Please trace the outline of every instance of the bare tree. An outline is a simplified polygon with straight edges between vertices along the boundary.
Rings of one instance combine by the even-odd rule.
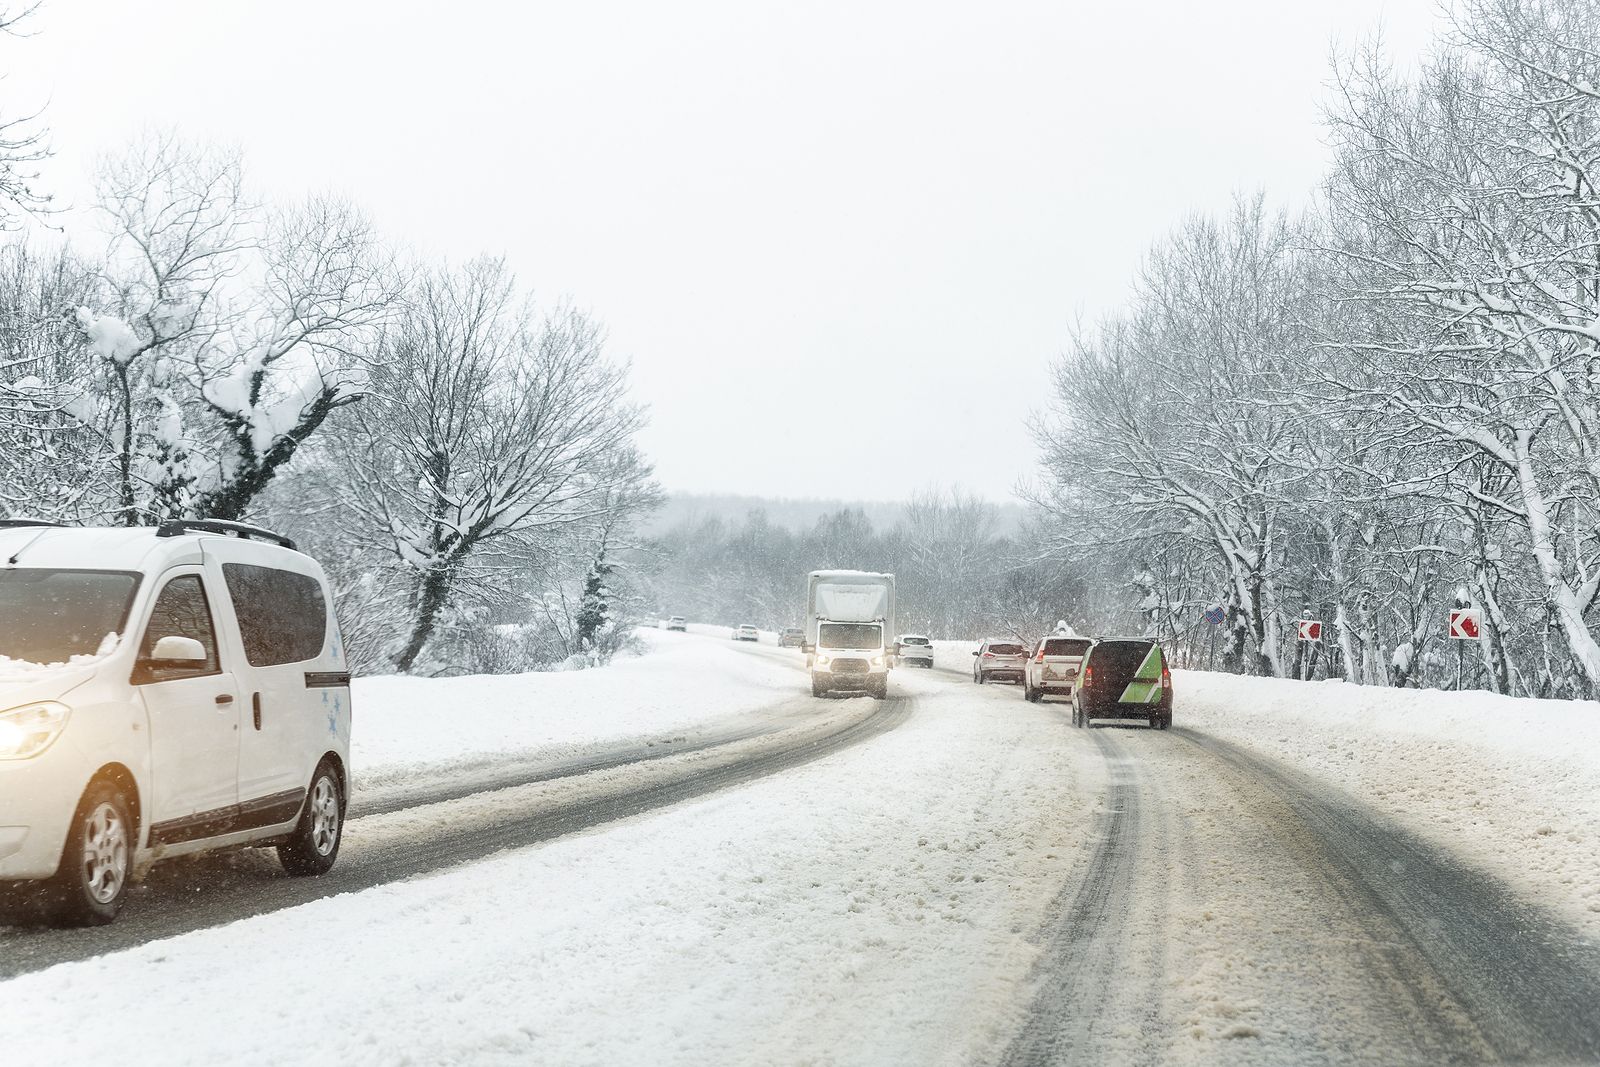
[[[112,234],[106,281],[114,296],[106,309],[79,308],[76,320],[104,368],[109,402],[104,421],[115,455],[116,515],[127,524],[183,514],[236,520],[334,410],[360,398],[366,363],[399,289],[394,270],[367,221],[347,203],[322,196],[286,209],[264,209],[246,199],[239,156],[234,152],[188,147],[169,133],[158,133],[101,167],[98,197]]]
[[[15,230],[27,215],[36,214],[48,208],[50,197],[38,188],[37,164],[48,158],[47,131],[38,121],[40,115],[34,114],[9,117],[0,114],[0,230]],[[23,36],[21,28],[26,20],[38,10],[38,2],[19,6],[0,6],[0,36]]]
[[[434,633],[442,612],[483,578],[496,553],[522,544],[539,531],[596,520],[612,505],[612,494],[631,482],[637,470],[614,461],[640,424],[640,411],[627,402],[625,369],[605,358],[598,326],[580,312],[562,308],[537,321],[502,260],[480,259],[457,271],[437,270],[421,278],[372,375],[369,402],[353,409],[341,432],[341,459],[351,479],[350,503],[367,537],[405,570],[414,585],[408,630],[394,652],[395,668],[409,671]]]

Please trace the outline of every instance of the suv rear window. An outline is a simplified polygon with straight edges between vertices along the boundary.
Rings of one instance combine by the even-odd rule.
[[[1154,641],[1123,640],[1121,641],[1102,641],[1095,645],[1090,658],[1095,667],[1121,672],[1131,673],[1137,670],[1150,650]]]
[[[991,643],[988,647],[988,651],[996,655],[1019,655],[1023,653],[1023,648],[1020,644],[1010,643]]]
[[[327,610],[320,583],[314,577],[273,568],[242,564],[226,563],[223,570],[249,665],[260,667],[299,662],[316,658],[322,650],[326,634]]]
[[[903,639],[901,644],[924,646],[931,644],[929,638],[911,636]]]
[[[1086,639],[1070,638],[1046,639],[1044,650],[1044,656],[1082,656],[1092,643]]]

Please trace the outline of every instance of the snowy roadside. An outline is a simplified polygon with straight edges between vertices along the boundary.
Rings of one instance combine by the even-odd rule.
[[[1573,922],[1589,937],[1600,938],[1600,703],[1509,698],[1479,691],[1402,690],[1322,682],[1237,677],[1209,672],[1175,672],[1176,725],[1193,727],[1256,751],[1342,788],[1427,839],[1494,875]]]
[[[1102,761],[1056,720],[999,692],[983,694],[906,672],[894,684],[916,701],[910,720],[898,729],[801,769],[589,834],[514,852],[439,875],[336,898],[13,979],[0,987],[9,1016],[31,1020],[8,1034],[7,1054],[19,1062],[75,1062],[114,1049],[123,1063],[622,1063],[791,1062],[854,1064],[970,1063],[1008,1037],[1038,945],[1030,939],[1078,857],[1090,848],[1090,813],[1105,787]],[[273,989],[272,998],[240,997],[248,989]]]
[[[352,758],[358,791],[390,788],[418,777],[470,773],[475,769],[510,758],[562,759],[582,755],[613,742],[685,730],[742,714],[804,692],[803,680],[786,664],[702,639],[647,629],[636,631],[648,648],[644,656],[622,655],[604,668],[591,670],[432,679],[398,676],[358,677],[352,690],[356,711]]]

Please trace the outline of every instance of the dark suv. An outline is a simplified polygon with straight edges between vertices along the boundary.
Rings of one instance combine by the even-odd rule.
[[[1003,680],[1018,682],[1023,681],[1027,655],[1025,647],[1020,640],[1005,638],[989,638],[974,653],[973,678],[976,683],[983,684],[991,680]]]
[[[1145,719],[1153,729],[1169,729],[1172,722],[1172,682],[1162,648],[1156,641],[1144,638],[1107,638],[1094,641],[1085,656],[1072,691],[1073,726],[1086,727],[1093,718]]]

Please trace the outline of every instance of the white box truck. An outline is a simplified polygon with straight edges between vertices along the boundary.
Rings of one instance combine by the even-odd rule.
[[[882,700],[887,694],[887,678],[896,651],[891,640],[894,633],[895,577],[891,574],[841,570],[814,571],[808,575],[804,646],[815,697],[834,691],[860,691]]]

